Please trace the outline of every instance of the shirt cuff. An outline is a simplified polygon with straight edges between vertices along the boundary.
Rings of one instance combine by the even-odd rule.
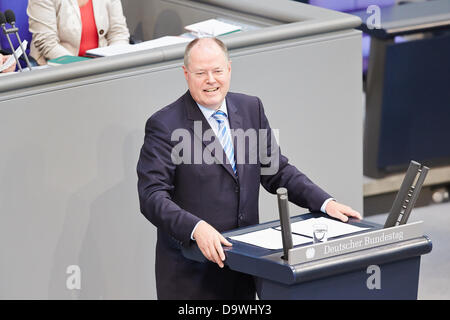
[[[203,221],[204,220],[199,220],[201,221],[197,222],[193,229],[191,233],[191,237],[190,235],[191,240],[195,241],[195,239],[193,237],[195,231],[199,223]]]
[[[337,201],[333,198],[328,198],[330,199],[325,200],[323,204],[320,209],[321,212],[326,213],[327,213],[325,209],[327,205],[330,201]]]

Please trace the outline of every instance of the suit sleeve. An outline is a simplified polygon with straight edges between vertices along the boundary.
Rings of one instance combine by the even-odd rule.
[[[171,158],[172,146],[170,138],[172,134],[161,121],[150,118],[147,122],[144,143],[140,155],[137,167],[138,181],[138,189],[141,211],[148,220],[153,223],[156,227],[169,234],[181,245],[189,243],[191,233],[196,224],[201,220],[198,217],[181,208],[171,199],[171,195],[175,187],[174,182],[176,167]]]
[[[284,186],[288,191],[288,197],[290,201],[302,207],[307,208],[311,211],[319,211],[324,201],[332,197],[327,193],[311,181],[306,175],[301,172],[294,166],[290,164],[288,158],[282,155],[277,141],[274,136],[274,132],[270,127],[261,102],[258,98],[259,107],[260,127],[268,133],[261,136],[266,137],[266,141],[260,142],[261,183],[264,188],[270,193],[275,194],[277,189]]]

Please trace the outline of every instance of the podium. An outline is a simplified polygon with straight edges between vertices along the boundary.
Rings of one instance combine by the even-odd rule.
[[[227,258],[224,262],[230,269],[252,275],[255,279],[258,297],[262,300],[321,299],[417,299],[421,255],[432,251],[432,242],[421,230],[422,223],[418,222],[386,228],[381,225],[366,221],[350,219],[348,223],[369,229],[348,235],[330,239],[326,242],[314,244],[310,243],[293,247],[288,260],[283,259],[283,249],[271,250],[231,239],[229,237],[280,226],[279,220],[225,232],[223,236],[233,243],[233,247],[223,247]],[[183,253],[187,258],[208,263],[196,245],[194,244],[188,248],[183,248]],[[290,218],[291,223],[307,219],[321,217],[324,213],[307,213]]]
[[[346,223],[361,228],[354,228],[352,233],[342,233],[323,242],[313,243],[313,239],[309,242],[293,246],[291,224],[313,218],[323,217],[324,213],[309,213],[290,218],[287,191],[284,187],[277,190],[279,214],[279,220],[229,231],[222,234],[234,245],[224,248],[226,256],[225,264],[231,269],[254,276],[258,295],[260,299],[404,299],[417,299],[421,255],[432,251],[432,242],[422,231],[422,221],[406,224],[413,208],[429,169],[417,162],[411,161],[399,191],[384,226],[363,220],[351,219]],[[282,248],[274,250],[229,238],[279,226]],[[182,249],[184,256],[197,261],[209,263],[194,243],[191,247]]]

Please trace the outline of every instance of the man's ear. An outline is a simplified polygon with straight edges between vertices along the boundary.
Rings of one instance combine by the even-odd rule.
[[[186,67],[183,65],[182,67],[184,74],[186,81],[188,76],[188,71]]]

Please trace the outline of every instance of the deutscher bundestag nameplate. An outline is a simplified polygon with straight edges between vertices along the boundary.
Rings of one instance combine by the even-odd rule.
[[[416,238],[423,236],[422,221],[412,223],[389,228],[380,229],[338,239],[321,243],[295,248],[289,250],[289,259],[288,261],[290,265],[313,261],[353,252],[363,250]]]

